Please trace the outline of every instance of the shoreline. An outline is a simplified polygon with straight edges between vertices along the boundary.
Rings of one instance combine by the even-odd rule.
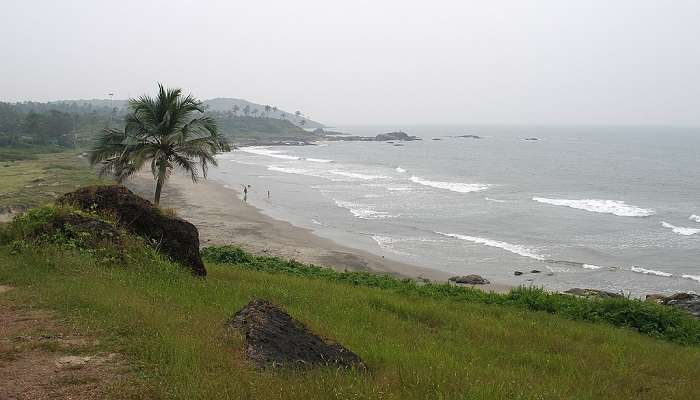
[[[402,278],[421,278],[444,283],[454,274],[392,260],[363,250],[343,246],[330,239],[320,237],[308,229],[296,226],[288,222],[271,218],[256,207],[240,200],[238,191],[213,180],[203,180],[195,184],[186,176],[173,174],[162,191],[161,206],[175,209],[177,215],[194,224],[199,230],[201,246],[234,244],[256,255],[274,256],[330,268],[337,270],[362,271],[391,275]],[[125,185],[136,193],[150,200],[153,196],[154,186],[151,175],[146,173],[138,173]],[[509,285],[493,283],[484,285],[464,285],[487,291],[505,292],[513,287]]]

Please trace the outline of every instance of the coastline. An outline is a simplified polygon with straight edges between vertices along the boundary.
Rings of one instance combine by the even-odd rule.
[[[163,189],[161,205],[166,208],[172,208],[176,210],[177,215],[191,222],[198,228],[200,236],[200,245],[205,246],[234,244],[254,254],[279,257],[331,268],[336,270],[365,271],[396,276],[403,278],[421,278],[444,283],[454,274],[391,260],[365,251],[340,245],[332,240],[318,236],[311,231],[265,215],[258,208],[240,200],[238,191],[212,180],[204,180],[195,184],[186,176],[173,174]],[[154,188],[152,177],[147,173],[136,174],[126,185],[136,193],[148,199],[152,199]],[[472,286],[486,291],[505,292],[513,286],[502,284],[492,283],[485,285]]]

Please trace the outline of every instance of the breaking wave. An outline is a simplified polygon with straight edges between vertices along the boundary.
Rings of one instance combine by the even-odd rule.
[[[579,200],[561,199],[553,199],[537,197],[533,197],[532,200],[542,203],[559,206],[564,206],[576,209],[586,210],[591,212],[613,214],[619,216],[644,217],[652,215],[656,212],[651,209],[645,209],[626,204],[622,201],[610,200],[586,199]]]
[[[299,157],[282,154],[283,152],[279,150],[272,150],[266,147],[250,146],[252,147],[243,147],[239,149],[240,151],[252,154],[267,156],[277,158],[291,160],[299,160]]]
[[[696,234],[696,233],[700,232],[700,228],[696,228],[680,227],[673,225],[662,220],[661,224],[662,226],[667,228],[672,229],[673,232],[681,235],[688,236]]]
[[[698,222],[700,223],[700,215],[696,215],[694,214],[689,217],[689,218],[691,221]]]
[[[407,172],[405,169],[399,166],[400,167],[396,167],[395,170],[400,173],[404,173]],[[700,218],[699,216],[698,218]]]
[[[453,182],[432,181],[421,178],[416,176],[411,176],[410,180],[415,183],[436,188],[448,190],[461,193],[477,192],[478,191],[486,190],[491,186],[487,184],[473,184]]]
[[[435,233],[445,236],[454,238],[475,243],[498,248],[505,250],[518,255],[542,261],[546,259],[543,256],[538,254],[533,250],[523,246],[500,241],[483,238],[451,233],[436,232]]]
[[[629,269],[633,272],[634,272],[659,276],[666,277],[670,277],[673,275],[672,274],[661,271],[647,269],[639,267],[632,267]]]
[[[380,219],[393,218],[397,216],[392,215],[387,212],[379,211],[375,210],[374,206],[361,205],[353,202],[337,200],[334,200],[337,206],[344,208],[351,212],[355,217],[363,219]]]
[[[343,171],[339,170],[330,170],[329,172],[336,175],[343,176],[356,179],[367,180],[386,179],[390,177],[379,175],[371,175],[359,173]]]
[[[693,275],[683,274],[682,277],[683,278],[698,281],[696,282],[700,282],[700,275]]]

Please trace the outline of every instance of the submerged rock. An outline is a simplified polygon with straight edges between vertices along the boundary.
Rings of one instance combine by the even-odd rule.
[[[468,134],[464,135],[456,136],[459,138],[465,138],[478,139],[482,139],[482,137],[477,135]]]
[[[247,304],[244,308],[237,312],[227,325],[240,331],[245,335],[246,347],[246,357],[252,361],[259,367],[303,367],[330,366],[338,368],[352,368],[365,369],[365,365],[356,354],[339,344],[323,339],[312,332],[300,322],[295,320],[281,308],[263,299],[256,299]]]
[[[478,275],[467,275],[465,276],[457,276],[449,278],[449,280],[459,284],[479,285],[482,284],[488,284],[491,282],[486,279]]]
[[[519,271],[515,271],[514,274],[515,276],[519,276],[523,274],[523,272]]]
[[[622,298],[625,297],[621,294],[602,290],[593,289],[585,288],[587,289],[579,288],[573,288],[564,292],[564,293],[582,297],[613,298]]]
[[[116,218],[119,225],[128,231],[149,240],[153,246],[176,262],[190,269],[193,275],[206,276],[206,270],[200,256],[198,230],[194,225],[182,219],[167,215],[148,201],[136,195],[124,186],[118,185],[84,187],[61,197],[57,201],[63,204],[70,204],[85,210],[101,212],[112,215]]]

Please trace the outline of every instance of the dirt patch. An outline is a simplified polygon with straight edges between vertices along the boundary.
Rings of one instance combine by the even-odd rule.
[[[117,384],[120,388],[127,382],[129,375],[125,362],[116,354],[100,352],[97,348],[97,339],[70,330],[52,314],[42,310],[21,310],[16,308],[8,301],[0,301],[0,382],[0,399],[95,399],[104,398]]]
[[[1,285],[0,283],[0,294],[7,292],[13,289],[13,287],[5,285]]]

